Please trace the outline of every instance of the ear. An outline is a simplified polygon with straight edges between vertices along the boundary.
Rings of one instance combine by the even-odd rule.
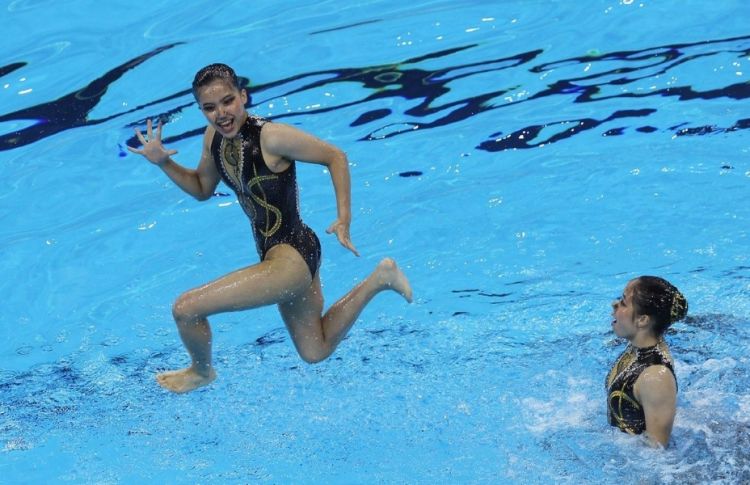
[[[244,89],[244,88],[240,90],[240,94],[241,100],[243,105],[246,105],[248,100],[246,89]]]
[[[641,315],[636,318],[635,322],[637,327],[642,328],[648,326],[650,322],[650,317],[647,315]]]

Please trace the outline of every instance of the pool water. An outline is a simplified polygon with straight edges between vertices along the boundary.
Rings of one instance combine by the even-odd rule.
[[[750,481],[749,365],[750,275],[747,192],[750,181],[750,34],[744,2],[602,0],[589,2],[540,1],[289,2],[165,2],[139,6],[124,2],[18,0],[3,3],[0,17],[7,38],[0,49],[0,238],[3,305],[0,355],[0,481],[11,483],[649,483],[740,483]],[[353,202],[352,240],[363,256],[355,258],[322,231],[335,219],[335,203],[329,177],[318,165],[298,164],[302,218],[321,235],[324,257],[321,273],[328,304],[340,297],[387,255],[394,257],[412,280],[416,301],[409,306],[392,293],[374,299],[332,358],[313,367],[300,361],[274,307],[212,318],[217,382],[190,395],[174,396],[155,385],[155,372],[188,364],[171,317],[171,303],[183,291],[257,260],[248,224],[227,186],[203,204],[180,192],[159,170],[124,149],[147,118],[162,119],[167,143],[185,166],[197,163],[204,121],[189,92],[193,73],[211,62],[227,62],[246,80],[253,113],[298,126],[345,149],[351,162]],[[607,426],[603,378],[624,345],[610,332],[610,301],[638,274],[659,274],[676,284],[690,301],[689,317],[668,332],[680,388],[672,447],[660,453]]]

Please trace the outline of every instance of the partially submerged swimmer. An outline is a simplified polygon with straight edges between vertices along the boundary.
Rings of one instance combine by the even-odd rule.
[[[618,358],[607,376],[606,385],[608,396],[608,416],[610,424],[629,434],[644,434],[653,445],[668,447],[676,411],[677,382],[674,373],[674,363],[663,334],[671,324],[684,318],[688,308],[686,299],[674,286],[662,278],[651,276],[641,276],[630,281],[626,286],[621,297],[612,303],[614,317],[612,326],[616,335],[629,341],[629,345]]]
[[[246,111],[247,93],[240,87],[234,71],[224,64],[212,64],[200,70],[193,81],[193,93],[209,124],[204,132],[202,156],[195,170],[178,165],[171,157],[176,151],[165,148],[161,141],[161,124],[154,130],[148,119],[146,137],[137,129],[136,134],[143,146],[139,149],[128,147],[131,152],[140,154],[162,169],[170,179],[184,191],[199,200],[209,200],[221,179],[234,190],[243,209],[250,219],[260,262],[233,272],[182,294],[173,305],[173,314],[182,340],[191,358],[190,367],[159,374],[156,381],[171,392],[183,393],[207,385],[217,377],[212,363],[212,338],[208,317],[219,313],[243,310],[276,304],[301,359],[311,363],[320,362],[330,356],[355,322],[360,313],[375,295],[385,290],[395,291],[408,302],[412,302],[412,290],[407,278],[392,259],[384,258],[364,280],[322,314],[323,301],[319,271],[321,250],[317,235],[302,222],[299,213],[295,160],[325,165],[331,175],[337,203],[337,218],[325,232],[336,235],[341,244],[358,256],[349,234],[351,216],[348,159],[340,149],[293,127],[251,115]]]

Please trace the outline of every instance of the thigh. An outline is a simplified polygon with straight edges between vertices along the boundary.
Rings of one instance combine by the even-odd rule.
[[[181,303],[188,306],[191,314],[208,316],[219,313],[244,310],[294,300],[309,289],[310,285],[309,271],[305,262],[291,246],[282,245],[273,248],[261,263],[235,271],[187,292],[180,297]]]
[[[311,340],[322,339],[323,335],[321,321],[323,306],[322,290],[318,271],[312,282],[305,291],[295,298],[278,304],[281,315],[295,345],[299,349]]]

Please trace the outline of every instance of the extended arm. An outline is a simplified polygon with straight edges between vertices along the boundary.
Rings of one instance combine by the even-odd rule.
[[[159,123],[155,134],[153,133],[151,120],[147,120],[147,139],[137,128],[135,132],[143,146],[140,150],[128,147],[131,152],[142,155],[155,165],[161,168],[170,179],[185,192],[199,200],[205,200],[211,197],[220,179],[210,152],[210,144],[213,137],[213,129],[208,127],[204,135],[202,154],[198,167],[194,169],[185,168],[172,160],[171,155],[177,154],[177,150],[166,150],[161,141],[161,123]]]
[[[634,394],[643,407],[646,420],[646,435],[655,445],[668,446],[676,412],[676,383],[673,375],[666,366],[656,365],[646,368],[636,382],[634,388]]]
[[[267,123],[261,131],[261,145],[265,159],[273,171],[281,171],[293,160],[305,161],[324,165],[328,168],[334,188],[337,205],[337,219],[332,223],[326,232],[336,234],[340,243],[352,251],[355,255],[360,256],[350,240],[349,229],[351,221],[351,198],[350,177],[347,157],[343,151],[336,147],[302,131],[288,125],[277,123]]]

